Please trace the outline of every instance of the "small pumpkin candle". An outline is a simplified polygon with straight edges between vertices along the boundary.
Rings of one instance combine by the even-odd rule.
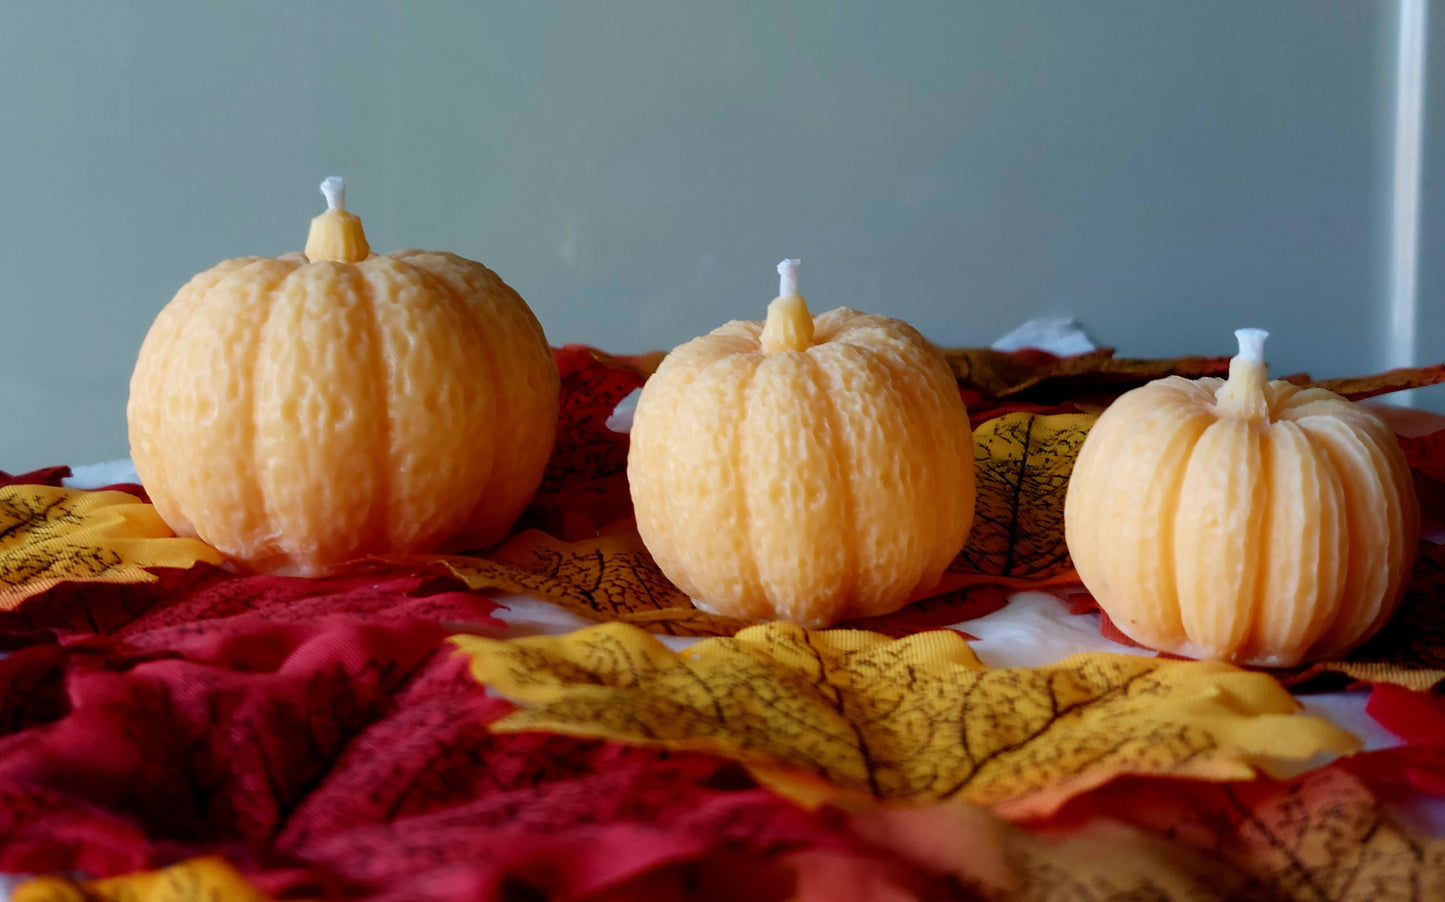
[[[1267,379],[1261,329],[1238,330],[1239,349],[1226,380],[1167,377],[1125,394],[1104,412],[1084,442],[1070,481],[1065,506],[1066,541],[1081,579],[1121,631],[1142,644],[1162,651],[1264,666],[1284,666],[1341,655],[1367,639],[1383,625],[1400,603],[1416,551],[1419,512],[1408,468],[1391,428],[1372,412],[1330,392]]]
[[[645,385],[636,407],[627,471],[640,534],[662,571],[704,610],[751,619],[786,619],[814,628],[852,617],[889,613],[903,606],[915,592],[933,586],[964,543],[974,507],[974,461],[969,421],[952,375],[939,353],[907,323],[841,308],[813,317],[797,288],[797,260],[779,264],[781,287],[763,322],[733,321],[672,351]]]
[[[316,576],[366,554],[488,545],[502,539],[537,486],[552,447],[558,406],[559,375],[543,330],[523,300],[485,265],[451,254],[413,250],[371,255],[359,218],[346,210],[342,180],[328,178],[322,187],[329,209],[313,220],[304,254],[230,259],[191,279],[158,315],[142,346],[133,376],[128,413],[131,448],[138,473],[162,517],[180,534],[200,537],[248,569]]]

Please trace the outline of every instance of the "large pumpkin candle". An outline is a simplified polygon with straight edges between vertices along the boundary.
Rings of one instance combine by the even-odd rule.
[[[663,572],[705,610],[751,619],[785,619],[816,628],[850,617],[890,613],[936,582],[966,539],[974,507],[974,461],[969,421],[951,372],[937,351],[906,323],[842,308],[813,317],[796,289],[797,260],[780,263],[781,295],[769,306],[765,323],[733,321],[672,351],[646,384],[637,403],[627,471],[640,534]]]
[[[1240,345],[1227,380],[1168,377],[1127,393],[1107,409],[1090,432],[1072,473],[1065,505],[1066,541],[1080,577],[1116,625],[1134,640],[1163,651],[1265,666],[1283,666],[1338,656],[1364,641],[1383,625],[1400,602],[1416,551],[1419,512],[1409,471],[1391,428],[1372,412],[1330,392],[1267,379],[1263,350],[1266,332],[1248,329],[1237,332]]]
[[[501,540],[538,484],[552,446],[558,405],[559,375],[542,328],[521,298],[487,267],[452,254],[411,250],[371,255],[359,218],[344,209],[344,187],[337,178],[322,184],[329,209],[314,219],[304,254],[230,259],[191,279],[158,315],[143,344],[132,380],[128,413],[131,447],[138,473],[161,515],[180,534],[200,537],[248,569],[316,576],[366,554],[483,546]]]

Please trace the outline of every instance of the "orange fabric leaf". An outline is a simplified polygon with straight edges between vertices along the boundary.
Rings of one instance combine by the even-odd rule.
[[[11,896],[12,902],[264,902],[269,898],[250,884],[225,860],[216,856],[188,860],[161,870],[140,872],[98,880],[80,881],[62,877],[41,877],[24,882],[17,886]]]
[[[200,562],[220,564],[221,554],[197,539],[177,538],[152,506],[127,493],[114,491],[89,492],[35,485],[15,485],[0,488],[0,610],[13,610],[26,599],[62,582],[145,583],[158,579],[146,567],[189,568]]]
[[[458,635],[451,640],[470,656],[473,676],[515,700],[532,705],[501,720],[493,729],[508,731],[541,730],[675,748],[698,749],[734,757],[783,794],[810,803],[858,794],[913,802],[958,799],[991,806],[1011,818],[1048,813],[1068,798],[1125,773],[1168,774],[1204,780],[1242,779],[1279,764],[1357,748],[1355,738],[1322,720],[1296,714],[1298,703],[1269,676],[1211,662],[1178,662],[1124,655],[1085,654],[1042,668],[987,669],[958,635],[936,630],[899,640],[861,631],[812,632],[791,624],[775,623],[746,629],[733,638],[704,640],[677,654],[632,626],[607,624],[560,636],[501,641]]]

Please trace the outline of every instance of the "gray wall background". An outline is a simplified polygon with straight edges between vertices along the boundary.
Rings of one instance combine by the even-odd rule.
[[[1236,326],[1269,328],[1273,371],[1345,376],[1402,364],[1387,335],[1399,0],[1169,0],[719,3],[684,0],[584,2],[207,2],[0,0],[0,470],[104,460],[126,455],[124,409],[130,371],[149,321],[188,277],[227,257],[298,250],[322,201],[315,187],[323,175],[342,174],[375,249],[448,249],[488,263],[528,299],[555,343],[586,342],[619,352],[671,347],[730,318],[758,318],[776,290],[775,261],[803,257],[802,290],[816,310],[845,305],[908,319],[941,345],[986,344],[1031,316],[1076,315],[1100,342],[1133,356],[1232,352]],[[1429,254],[1445,234],[1445,200],[1430,161],[1445,159],[1445,92],[1427,92],[1417,363],[1445,360],[1445,264]],[[1445,86],[1445,13],[1434,11],[1428,81]],[[1445,408],[1445,396],[1421,391],[1420,404]]]

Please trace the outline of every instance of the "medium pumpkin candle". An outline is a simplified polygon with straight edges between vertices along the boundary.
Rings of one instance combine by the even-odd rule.
[[[1391,428],[1376,414],[1331,392],[1268,380],[1264,358],[1265,331],[1244,328],[1227,380],[1166,377],[1123,395],[1099,418],[1083,445],[1070,480],[1065,505],[1066,542],[1081,580],[1121,631],[1142,644],[1162,651],[1264,666],[1285,666],[1342,655],[1378,631],[1400,604],[1416,552],[1420,516],[1409,470]]]
[[[230,259],[192,278],[158,315],[142,346],[133,376],[128,411],[131,448],[138,473],[162,517],[180,534],[200,537],[245,569],[319,576],[367,554],[484,546],[501,540],[537,486],[553,445],[560,377],[543,330],[520,296],[484,265],[449,253],[412,250],[372,255],[359,219],[345,208],[345,185],[329,178],[321,187],[329,209],[313,220],[304,254]]]
[[[951,372],[937,351],[907,323],[841,308],[813,317],[797,288],[798,260],[779,264],[780,289],[763,322],[733,321],[672,351],[642,389],[631,433],[628,474],[640,534],[662,571],[704,610],[750,619],[785,619],[811,627],[898,610],[914,594],[935,585],[966,539],[974,508],[974,459],[969,420]]]

